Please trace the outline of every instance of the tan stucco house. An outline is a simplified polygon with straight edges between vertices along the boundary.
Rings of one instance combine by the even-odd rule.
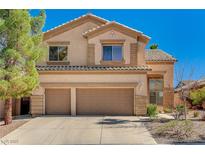
[[[48,48],[48,57],[43,61],[37,65],[40,83],[39,87],[35,90],[30,98],[24,98],[14,103],[13,112],[15,115],[29,113],[33,115],[55,114],[72,115],[146,115],[146,107],[148,103],[154,103],[165,106],[172,104],[174,99],[173,84],[173,77],[175,58],[159,49],[151,50],[144,49],[151,38],[141,32],[116,22],[106,20],[91,14],[87,14],[66,23],[65,23],[45,32],[43,42]],[[3,110],[3,103],[1,103],[0,109]]]

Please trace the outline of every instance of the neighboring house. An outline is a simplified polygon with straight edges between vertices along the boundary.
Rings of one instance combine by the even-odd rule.
[[[191,90],[194,89],[199,89],[205,87],[205,79],[200,79],[202,80],[184,80],[182,81],[175,87],[174,92],[174,106],[176,106],[178,104],[183,104],[184,102],[180,97],[180,93],[182,89],[186,90],[187,89]]]
[[[159,49],[147,50],[145,48],[151,38],[141,32],[116,22],[111,22],[91,14],[87,14],[52,29],[44,33],[43,43],[48,47],[48,57],[36,66],[39,72],[40,86],[35,90],[30,98],[25,98],[15,103],[14,114],[31,113],[32,115],[51,114],[80,115],[146,115],[146,107],[148,103],[155,103],[161,105],[167,106],[172,104],[174,99],[173,82],[173,77],[175,58]]]

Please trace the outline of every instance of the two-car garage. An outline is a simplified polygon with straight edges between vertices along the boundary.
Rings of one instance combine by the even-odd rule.
[[[133,115],[134,97],[133,95],[134,93],[133,89],[125,88],[92,88],[88,89],[84,88],[86,89],[77,89],[77,114],[80,115]]]
[[[75,107],[76,105],[76,114],[79,115],[133,115],[134,109],[134,88],[76,88],[75,96],[76,98]],[[71,90],[69,89],[46,89],[45,96],[45,110],[46,114],[63,115],[70,115],[71,113]]]

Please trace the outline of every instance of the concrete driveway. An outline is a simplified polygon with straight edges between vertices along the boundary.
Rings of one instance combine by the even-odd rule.
[[[97,117],[59,117],[46,116],[42,117],[38,117],[31,120],[27,123],[17,129],[1,139],[1,144],[62,144],[156,144],[155,140],[152,137],[148,131],[143,125],[141,121],[140,123],[138,117],[130,117],[125,116],[121,117],[117,116],[115,117],[111,116]]]

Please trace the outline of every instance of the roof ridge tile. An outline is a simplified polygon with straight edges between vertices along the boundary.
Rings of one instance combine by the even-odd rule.
[[[111,21],[109,22],[108,22],[99,26],[92,28],[82,33],[84,35],[85,35],[89,33],[99,29],[107,25],[112,24],[116,24],[126,28],[134,31],[145,37],[150,38],[148,39],[152,38],[146,35],[142,32],[128,26],[115,21]]]
[[[107,22],[109,22],[109,20],[103,18],[95,15],[91,13],[86,13],[88,14],[84,14],[80,16],[65,22],[60,24],[61,25],[58,25],[44,32],[45,33],[46,33],[53,30],[58,28],[67,24],[75,21],[87,16],[91,16],[97,18],[101,20],[103,20]]]

